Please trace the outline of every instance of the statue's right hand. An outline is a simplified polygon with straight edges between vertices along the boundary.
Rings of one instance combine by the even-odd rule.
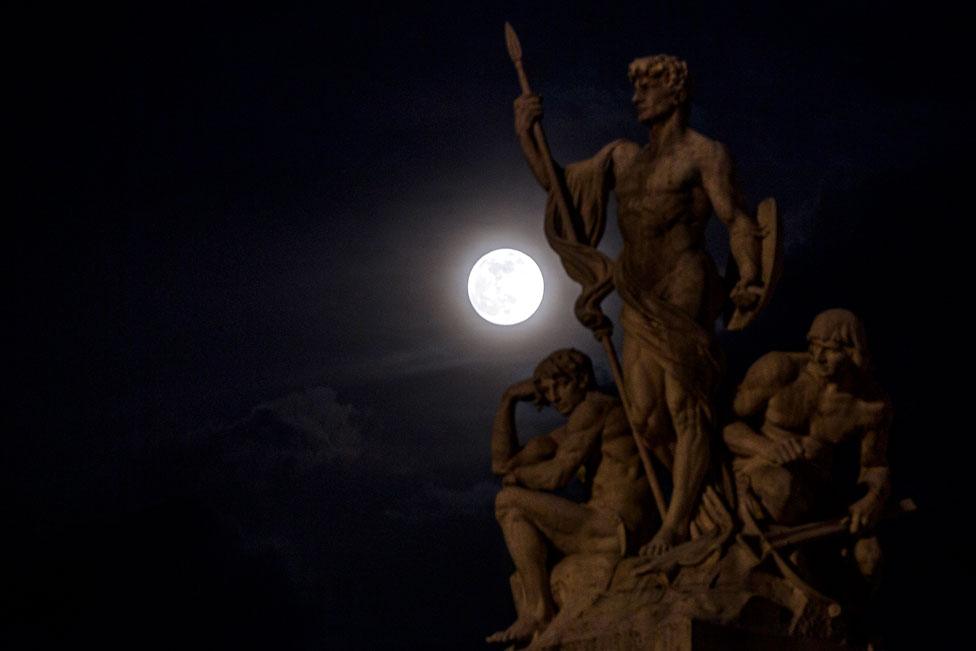
[[[753,309],[758,305],[762,292],[761,288],[755,285],[755,281],[749,281],[742,279],[736,285],[731,292],[730,297],[732,301],[740,310],[747,311]]]
[[[777,464],[782,465],[786,464],[801,458],[804,456],[804,447],[799,437],[791,437],[787,439],[771,442],[763,455],[770,461]]]
[[[823,443],[819,441],[812,436],[804,436],[802,439],[802,446],[804,450],[803,458],[810,460],[816,459],[822,456],[827,446]]]
[[[515,124],[516,133],[520,135],[526,134],[531,130],[534,123],[542,119],[543,114],[542,101],[540,96],[533,94],[523,94],[515,100],[514,104]]]

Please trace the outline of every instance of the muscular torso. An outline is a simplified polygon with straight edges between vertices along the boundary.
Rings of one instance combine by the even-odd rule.
[[[781,439],[786,434],[801,436],[810,436],[830,447],[838,445],[881,425],[886,403],[880,396],[873,400],[868,396],[855,395],[837,389],[835,385],[829,385],[807,368],[808,355],[804,354],[790,354],[790,362],[800,368],[795,379],[781,388],[769,398],[761,431],[770,438]]]
[[[651,502],[648,485],[634,440],[619,402],[604,396],[606,413],[601,439],[600,454],[593,477],[591,498],[588,504],[593,507],[611,510],[617,513],[632,531],[645,524],[651,509]]]
[[[616,189],[618,204],[618,221],[624,245],[618,260],[622,271],[638,290],[649,293],[682,308],[694,318],[705,322],[712,318],[709,302],[716,290],[719,277],[713,261],[705,250],[705,230],[712,208],[702,183],[700,163],[704,143],[711,142],[691,129],[679,142],[659,153],[628,142],[615,157]]]

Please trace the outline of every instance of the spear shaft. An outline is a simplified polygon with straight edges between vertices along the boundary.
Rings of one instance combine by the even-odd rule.
[[[554,165],[550,150],[541,123],[537,121],[533,124],[533,137],[544,164],[550,184],[550,190],[555,198],[559,211],[564,217],[567,233],[574,242],[578,242],[574,221],[564,192]],[[522,51],[519,39],[509,22],[505,22],[506,43],[508,51],[517,73],[523,95],[531,95],[532,91],[522,63]]]
[[[611,338],[604,330],[597,335],[601,342],[611,367],[612,374],[620,395],[622,405],[633,435],[662,523],[665,519],[667,507],[659,481],[646,447],[639,436],[633,416],[634,412],[630,404],[623,378],[622,369]],[[579,242],[572,213],[570,209],[565,190],[556,171],[549,147],[541,124],[537,120],[533,125],[533,137],[544,164],[553,196],[566,227],[562,231],[575,242]],[[505,28],[507,49],[515,67],[523,95],[530,95],[532,91],[522,63],[522,50],[518,37],[511,25],[506,21]]]

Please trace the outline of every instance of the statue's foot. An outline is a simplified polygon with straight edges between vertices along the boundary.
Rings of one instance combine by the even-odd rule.
[[[536,634],[542,631],[548,623],[530,617],[520,616],[508,629],[494,633],[486,638],[486,643],[497,643],[529,641]]]
[[[683,537],[678,535],[676,531],[669,529],[661,528],[651,541],[642,547],[639,552],[641,556],[650,557],[660,556],[682,542],[684,542]]]

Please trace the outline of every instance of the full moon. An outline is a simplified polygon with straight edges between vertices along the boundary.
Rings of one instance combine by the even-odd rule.
[[[481,257],[472,268],[468,281],[468,295],[474,309],[485,320],[497,325],[513,325],[523,322],[535,313],[543,298],[544,286],[542,273],[533,259],[521,251],[506,248],[494,250]]]

